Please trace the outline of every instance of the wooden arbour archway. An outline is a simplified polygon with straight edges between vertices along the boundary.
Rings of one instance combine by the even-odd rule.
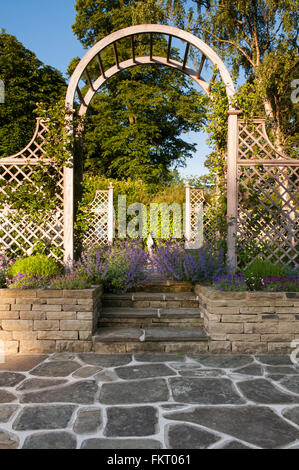
[[[228,266],[232,272],[236,266],[235,234],[236,230],[235,221],[237,210],[237,187],[236,183],[238,140],[238,117],[239,111],[234,108],[232,102],[235,92],[233,81],[226,67],[220,57],[203,41],[189,32],[168,25],[148,24],[130,27],[117,31],[102,39],[88,51],[77,66],[70,80],[66,97],[66,107],[72,110],[77,95],[80,104],[79,115],[84,117],[93,98],[102,85],[110,78],[123,70],[136,66],[146,64],[167,66],[178,70],[192,78],[202,89],[209,96],[212,83],[219,73],[226,90],[230,105],[228,116],[227,174],[227,200],[228,209],[227,213],[228,219],[232,221],[228,227]],[[73,243],[74,205],[74,171],[71,167],[65,169],[64,175],[65,179],[64,204],[64,236],[65,258],[72,258],[74,248]],[[162,35],[168,37],[168,44],[166,57],[157,56],[153,55],[153,35]],[[135,35],[148,34],[149,54],[145,56],[136,57],[135,44]],[[185,53],[182,62],[171,58],[171,50],[173,37],[179,39],[186,43]],[[118,51],[118,41],[125,38],[131,38],[131,58],[120,62]],[[109,46],[113,47],[115,59],[115,65],[106,70],[104,68],[101,53]],[[191,46],[201,52],[201,61],[197,71],[188,66],[188,59]],[[209,63],[217,69],[210,82],[203,78],[203,67],[205,63]],[[96,60],[99,73],[98,79],[92,81],[88,68],[92,65]],[[79,85],[83,77],[89,86],[84,95]]]

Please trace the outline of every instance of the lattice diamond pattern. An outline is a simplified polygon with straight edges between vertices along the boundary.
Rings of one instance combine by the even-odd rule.
[[[284,167],[282,172],[282,167],[275,166],[249,167],[240,166],[239,171],[239,199],[237,243],[238,241],[239,263],[248,265],[252,259],[258,256],[281,262],[287,265],[292,265],[299,262],[299,195],[298,191],[299,181],[299,167]]]
[[[218,224],[212,207],[205,199],[203,190],[199,189],[191,189],[190,192],[191,219],[191,241],[195,241],[198,228],[197,225],[198,219],[198,215],[197,215],[200,210],[203,210],[203,241],[211,246],[215,246],[217,239]]]
[[[49,213],[42,225],[38,225],[29,215],[21,214],[11,210],[7,207],[0,208],[0,245],[16,255],[24,254],[22,255],[30,254],[35,245],[41,241],[51,245],[53,248],[52,255],[57,258],[57,252],[54,248],[58,248],[63,252],[63,202],[64,180],[63,170],[59,174],[59,179],[56,186],[57,190],[55,195],[57,200],[56,209],[53,213]],[[6,195],[8,186],[12,184],[16,189],[26,182],[31,184],[33,191],[35,183],[33,177],[34,172],[41,158],[44,154],[45,136],[48,130],[47,122],[42,121],[38,121],[35,133],[31,141],[26,148],[12,157],[4,158],[0,160],[0,193]],[[48,171],[58,174],[55,168],[49,161],[45,161],[48,165]]]
[[[84,234],[83,241],[83,246],[87,248],[97,245],[104,246],[108,244],[108,207],[109,193],[106,189],[101,191],[97,191],[95,198],[89,206],[86,212],[86,216],[88,224],[88,228]]]
[[[238,262],[239,266],[248,266],[253,259],[259,256],[291,266],[299,262],[299,161],[290,159],[276,151],[269,140],[265,130],[265,120],[256,120],[249,125],[244,120],[239,120],[239,145],[238,176],[238,205],[237,240]]]
[[[242,120],[239,120],[239,160],[277,160],[279,157],[283,159],[288,159],[283,155],[279,154],[272,145],[267,136],[265,128],[265,120],[261,119],[249,124]]]

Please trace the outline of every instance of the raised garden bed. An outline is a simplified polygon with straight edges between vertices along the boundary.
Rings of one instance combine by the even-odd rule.
[[[96,329],[101,308],[102,286],[96,286],[90,289],[80,290],[32,290],[0,289],[0,338],[3,342],[5,354],[15,354],[19,353],[28,354],[50,353],[67,351],[72,352],[88,352],[92,350],[92,335]]]
[[[204,327],[210,337],[209,346],[209,352],[244,353],[289,353],[294,349],[291,345],[293,340],[299,339],[299,293],[285,292],[223,292],[210,287],[196,285],[195,291],[199,299],[199,305],[204,317]]]

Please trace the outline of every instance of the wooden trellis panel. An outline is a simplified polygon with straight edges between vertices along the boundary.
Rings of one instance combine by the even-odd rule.
[[[109,190],[96,191],[96,195],[92,203],[91,203],[86,211],[86,220],[89,228],[85,231],[83,239],[83,248],[89,248],[96,245],[100,246],[104,246],[108,244],[109,239],[108,226],[109,202]]]
[[[35,222],[34,217],[26,213],[13,210],[6,204],[0,205],[0,246],[17,256],[31,254],[36,245],[41,241],[52,247],[51,253],[55,258],[59,258],[59,251],[63,254],[63,238],[64,230],[63,226],[64,220],[63,202],[64,180],[63,172],[59,172],[59,177],[56,185],[55,202],[55,210],[49,212],[42,224]],[[36,184],[33,177],[37,166],[42,162],[47,165],[47,171],[57,173],[57,169],[53,165],[50,160],[43,158],[45,151],[45,137],[48,129],[46,121],[37,120],[37,126],[33,137],[29,144],[20,152],[12,156],[0,159],[0,193],[5,196],[10,185],[17,189],[25,183],[31,186],[32,192],[40,190]]]
[[[255,258],[260,257],[292,266],[299,262],[299,160],[290,159],[276,151],[267,137],[264,120],[259,119],[250,125],[239,119],[239,151],[237,177],[238,183],[237,247],[238,265],[246,268]]]
[[[190,189],[190,208],[191,230],[191,242],[198,240],[200,244],[207,244],[212,247],[214,247],[216,243],[218,235],[218,230],[217,217],[215,216],[215,212],[210,204],[206,201],[204,193],[202,189]]]

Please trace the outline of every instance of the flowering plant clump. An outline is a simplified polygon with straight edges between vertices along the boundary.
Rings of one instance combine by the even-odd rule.
[[[94,248],[88,251],[83,252],[79,261],[69,265],[69,271],[75,275],[87,280],[92,284],[103,284],[106,291],[117,293],[122,293],[137,286],[146,280],[147,255],[144,250],[141,241],[131,240],[117,241],[111,246],[103,248],[103,247]]]
[[[154,251],[153,256],[153,263],[155,267],[165,280],[171,280],[195,282],[197,281],[206,282],[212,282],[213,278],[224,272],[224,261],[222,252],[215,254],[206,246],[196,250],[186,250],[183,241],[171,240],[167,241],[160,241]]]
[[[10,259],[5,250],[6,249],[2,249],[0,252],[0,288],[2,288],[6,286],[6,284],[7,272],[10,266],[14,261],[13,259]]]
[[[299,292],[299,276],[295,277],[285,276],[287,277],[270,277],[263,279],[261,285],[261,289],[265,291],[280,292],[278,291],[289,292]]]
[[[69,272],[63,275],[59,275],[52,279],[50,282],[49,288],[53,290],[60,290],[64,289],[73,290],[79,289],[80,290],[87,289],[91,287],[91,281],[81,276],[80,273],[72,271],[74,272]]]
[[[8,283],[8,288],[13,289],[44,289],[49,287],[49,283],[50,281],[49,277],[40,275],[32,275],[28,274],[18,273],[18,274],[13,277],[13,278],[8,280],[7,285]]]
[[[244,272],[244,277],[249,290],[253,291],[257,291],[261,289],[261,284],[263,279],[271,277],[280,277],[282,278],[286,276],[286,268],[279,263],[274,263],[269,260],[265,260],[261,258],[258,258],[254,260]]]
[[[221,274],[215,278],[213,282],[213,286],[218,290],[225,291],[246,291],[247,289],[247,285],[244,278],[243,274]]]

